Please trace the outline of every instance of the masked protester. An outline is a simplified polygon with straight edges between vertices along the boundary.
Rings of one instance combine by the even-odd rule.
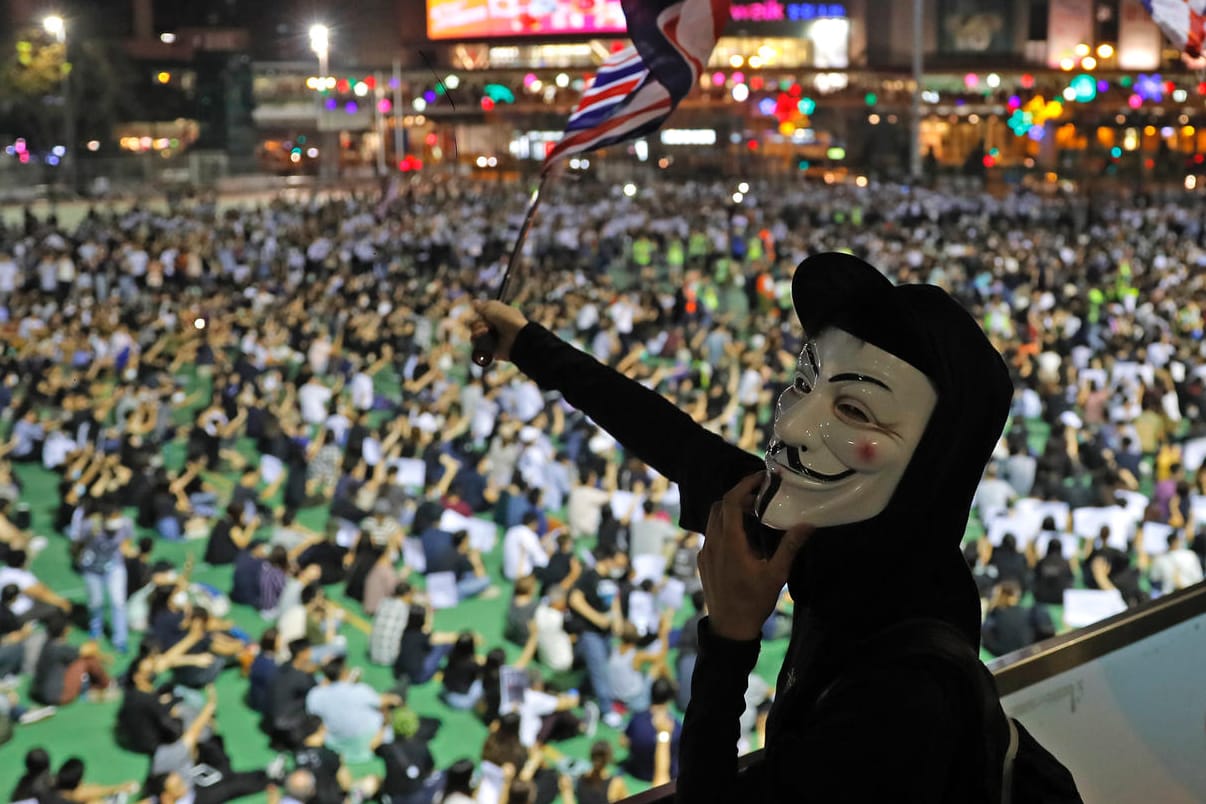
[[[975,321],[944,291],[931,285],[893,286],[877,269],[850,255],[828,253],[805,259],[794,276],[791,295],[806,338],[789,386],[779,398],[771,440],[762,461],[706,430],[657,394],[594,361],[503,304],[479,304],[476,334],[491,326],[500,337],[496,356],[511,360],[541,386],[559,391],[634,454],[681,486],[682,527],[707,534],[699,563],[709,615],[700,621],[698,655],[681,743],[677,801],[838,801],[997,802],[1010,792],[1002,771],[1011,742],[1038,758],[1058,801],[1079,801],[1071,775],[1002,711],[990,677],[978,660],[980,609],[977,590],[959,548],[978,481],[1006,422],[1012,391],[1008,370]],[[786,582],[795,601],[792,635],[768,721],[764,759],[739,774],[736,750],[747,679],[758,659],[760,630]],[[1026,779],[1012,785],[1013,800],[1029,800]]]

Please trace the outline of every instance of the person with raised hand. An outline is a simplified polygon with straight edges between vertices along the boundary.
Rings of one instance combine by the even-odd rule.
[[[664,398],[567,344],[517,310],[495,302],[478,303],[473,335],[494,331],[497,358],[510,360],[543,388],[558,391],[635,456],[680,486],[682,527],[707,534],[699,562],[708,615],[699,622],[699,653],[681,740],[677,800],[681,802],[839,800],[990,801],[999,796],[1009,727],[979,658],[980,608],[976,588],[959,548],[978,483],[1006,422],[1014,389],[1006,365],[975,320],[945,291],[934,285],[894,285],[878,269],[851,255],[837,252],[813,255],[801,263],[792,280],[792,300],[803,331],[789,385],[779,397],[769,440],[762,460],[722,439]],[[760,630],[786,584],[795,603],[793,631],[768,719],[765,756],[743,773],[738,773],[737,748],[748,676],[758,662]],[[1046,753],[1065,800],[1079,800],[1071,775]],[[1027,751],[1046,752],[1026,733]]]

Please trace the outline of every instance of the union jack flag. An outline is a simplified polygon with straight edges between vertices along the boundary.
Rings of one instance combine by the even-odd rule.
[[[1142,4],[1163,32],[1176,47],[1193,57],[1203,56],[1203,47],[1206,42],[1206,0],[1141,0]]]
[[[696,83],[728,18],[730,0],[621,0],[632,45],[609,55],[586,88],[569,120],[564,136],[548,154],[545,161],[546,172],[556,160],[640,137],[658,129]]]

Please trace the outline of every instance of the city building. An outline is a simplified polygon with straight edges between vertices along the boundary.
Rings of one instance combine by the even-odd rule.
[[[1013,175],[1027,170],[1069,178],[1116,174],[1179,180],[1196,169],[1206,151],[1201,99],[1206,87],[1169,48],[1138,0],[923,0],[920,36],[914,36],[913,2],[874,0],[832,2],[733,0],[728,24],[699,83],[658,136],[624,146],[623,160],[603,152],[570,166],[582,170],[657,169],[701,174],[736,171],[750,176],[800,170],[836,179],[846,173],[903,174],[915,147],[929,169]],[[185,5],[161,0],[101,0],[77,11],[98,35],[119,38],[136,74],[134,90],[151,115],[79,137],[101,149],[172,156],[189,152],[222,153],[226,169],[264,169],[282,173],[380,173],[453,167],[503,176],[536,170],[599,63],[626,42],[620,0],[497,3],[484,0],[381,0],[329,5],[323,13],[297,0],[213,0]],[[9,21],[31,20],[42,7],[27,0],[6,0]],[[919,41],[923,74],[915,103],[914,50]]]

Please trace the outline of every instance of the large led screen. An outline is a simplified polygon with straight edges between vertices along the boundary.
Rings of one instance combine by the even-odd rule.
[[[587,34],[614,34],[626,32],[625,20],[620,0],[428,0],[427,30],[429,38],[435,40],[459,39],[463,40],[514,37]]]

